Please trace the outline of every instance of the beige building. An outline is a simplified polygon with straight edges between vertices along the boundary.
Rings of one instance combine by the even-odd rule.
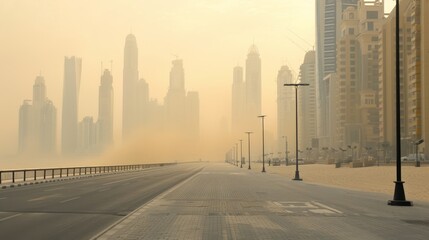
[[[384,1],[380,0],[364,1],[358,1],[357,13],[358,11],[359,27],[357,37],[359,49],[359,55],[358,72],[359,82],[360,113],[361,133],[360,146],[372,148],[378,143],[379,135],[379,111],[377,106],[378,104],[378,80],[379,38],[379,31],[383,25],[384,9]]]
[[[356,144],[360,141],[358,101],[359,103],[358,86],[357,82],[358,78],[357,66],[358,54],[357,34],[359,25],[356,7],[348,7],[343,13],[343,19],[341,25],[341,36],[337,44],[337,84],[338,88],[336,97],[337,107],[335,112],[337,117],[336,132],[337,147],[348,145]]]
[[[304,87],[299,88],[299,97],[298,101],[299,109],[299,147],[303,150],[309,148],[318,148],[318,143],[313,142],[317,137],[317,125],[316,84],[315,58],[316,56],[315,51],[308,51],[305,56],[304,61],[300,68],[300,73],[299,77],[300,83],[307,83],[311,85]]]
[[[422,32],[421,35],[421,44],[422,42],[421,49],[422,53],[421,60],[421,67],[422,71],[421,75],[422,79],[422,116],[423,121],[422,122],[423,126],[422,130],[422,137],[427,142],[423,146],[424,151],[426,158],[429,158],[429,149],[428,145],[429,137],[429,1],[421,1],[421,26],[420,28]]]
[[[429,20],[424,13],[428,14],[428,3],[421,0],[402,0],[400,7],[400,42],[401,56],[400,60],[401,72],[401,120],[402,156],[415,151],[413,143],[419,139],[428,139],[428,124],[425,120],[428,113],[424,111],[428,102],[428,96],[424,96],[425,90],[424,80],[429,73],[423,70],[428,67],[423,58],[427,55],[429,44],[429,37],[425,35],[425,27],[427,32],[428,24]],[[380,142],[385,143],[386,146],[393,146],[390,151],[394,152],[396,139],[395,128],[395,90],[395,53],[395,40],[396,18],[394,9],[386,19],[384,24],[380,31],[379,68],[379,92],[380,100],[379,104],[380,114]]]
[[[378,95],[379,91],[379,32],[383,25],[384,7],[384,0],[375,0],[369,1],[363,0],[359,0],[356,7],[350,6],[343,13],[341,25],[341,36],[337,42],[337,62],[336,83],[331,83],[336,89],[337,100],[335,104],[336,126],[336,135],[335,139],[337,147],[350,148],[356,148],[355,157],[359,157],[363,148],[368,148],[375,149],[379,141],[379,115],[378,103],[379,99]]]

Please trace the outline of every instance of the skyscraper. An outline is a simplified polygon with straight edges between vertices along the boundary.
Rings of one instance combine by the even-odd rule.
[[[360,131],[359,108],[359,93],[361,84],[359,83],[358,72],[358,48],[357,35],[359,27],[359,20],[357,14],[357,9],[354,7],[350,7],[344,10],[342,24],[341,22],[342,35],[338,41],[337,62],[337,77],[339,89],[336,97],[336,101],[338,103],[336,111],[338,121],[336,131],[338,143],[335,146],[355,145],[360,143]]]
[[[180,58],[172,61],[172,67],[170,73],[169,89],[165,98],[166,122],[168,130],[173,131],[183,131],[186,125],[185,110],[185,106],[186,96],[184,74],[183,62]]]
[[[122,128],[123,136],[125,136],[135,129],[138,124],[138,118],[137,95],[137,88],[139,76],[138,69],[138,51],[136,39],[134,35],[129,34],[126,39],[124,50],[124,56],[123,79],[123,101]]]
[[[317,122],[316,89],[316,84],[315,61],[315,51],[308,51],[305,56],[304,61],[300,68],[300,73],[299,77],[300,83],[306,83],[311,84],[307,87],[300,88],[299,99],[298,98],[299,110],[299,117],[300,121],[299,128],[299,146],[304,148],[311,147],[319,147],[316,145],[313,146],[313,139],[317,139]]]
[[[23,153],[28,152],[32,152],[35,150],[34,147],[35,140],[34,131],[34,125],[33,116],[34,118],[33,108],[31,102],[31,100],[24,100],[24,101],[19,110],[19,133],[18,152]]]
[[[422,45],[422,79],[427,79],[422,82],[422,107],[423,113],[422,111],[423,125],[423,132],[422,136],[425,141],[424,146],[424,153],[426,157],[429,157],[429,143],[428,145],[429,137],[429,81],[426,80],[429,79],[429,15],[424,13],[429,13],[429,1],[421,1],[421,12],[420,10],[421,18]]]
[[[279,151],[283,152],[285,147],[285,139],[283,139],[283,136],[287,137],[289,141],[289,149],[293,149],[292,145],[296,141],[292,141],[295,135],[295,94],[294,89],[289,87],[285,87],[284,84],[289,83],[293,83],[293,76],[291,71],[288,66],[284,65],[278,72],[277,79],[277,131],[278,147]]]
[[[54,154],[56,151],[56,109],[52,102],[46,96],[46,90],[45,81],[42,76],[37,76],[33,88],[33,104],[31,104],[31,100],[25,100],[19,111],[19,145],[18,149],[20,153],[43,154],[41,155]]]
[[[245,126],[245,121],[246,113],[245,109],[246,105],[245,99],[245,84],[243,81],[243,68],[239,66],[235,66],[233,70],[233,75],[232,94],[231,98],[232,102],[231,111],[231,130],[233,137],[237,137],[242,135],[246,131]]]
[[[360,101],[361,139],[360,144],[363,147],[369,147],[377,145],[379,141],[379,118],[378,99],[379,87],[378,83],[379,75],[379,48],[380,44],[379,39],[379,33],[382,27],[384,12],[384,4],[383,0],[377,0],[370,2],[360,0],[358,3],[357,14],[359,17],[359,27],[357,30],[357,40],[359,45],[358,76],[359,77],[358,84],[360,84],[360,93],[359,97]]]
[[[101,82],[99,88],[99,111],[98,118],[99,144],[102,146],[108,145],[113,143],[113,112],[114,94],[112,84],[113,78],[109,70],[106,69],[101,77]]]
[[[78,119],[78,104],[82,62],[80,58],[72,57],[65,57],[64,68],[63,100],[62,115],[62,153],[68,155],[73,154],[77,151]]]
[[[89,116],[86,116],[79,122],[78,127],[78,145],[77,152],[81,154],[84,154],[93,153],[97,150],[98,140],[98,127],[96,123],[94,123],[93,117]]]
[[[322,145],[327,145],[329,138],[333,133],[328,132],[329,128],[329,114],[327,94],[326,90],[330,88],[323,85],[328,82],[322,81],[328,74],[336,72],[337,66],[337,51],[336,44],[340,36],[340,24],[342,17],[342,13],[347,7],[352,6],[357,7],[357,0],[316,0],[316,51],[316,61],[317,83],[316,87],[317,91],[318,115],[318,137],[320,138]]]
[[[429,136],[428,118],[423,116],[428,116],[427,104],[429,99],[427,93],[428,85],[426,80],[428,77],[427,65],[429,40],[427,32],[429,21],[427,16],[428,5],[427,1],[415,0],[402,0],[400,7],[400,46],[401,50],[399,59],[401,68],[400,82],[401,90],[401,136],[402,142],[401,146],[403,155],[414,153],[415,147],[414,142],[422,138],[426,141]],[[395,107],[395,77],[396,73],[395,66],[395,50],[396,10],[395,8],[385,20],[380,33],[379,68],[380,132],[380,141],[387,146],[392,147],[390,152],[395,152],[395,142],[396,136],[394,131],[396,124],[394,116],[396,112]],[[426,143],[419,147],[427,153],[429,153]]]
[[[257,116],[261,114],[261,88],[262,84],[261,79],[261,61],[258,49],[254,44],[249,49],[246,61],[245,77],[246,93],[246,116],[248,120],[248,129],[256,129],[258,122]]]

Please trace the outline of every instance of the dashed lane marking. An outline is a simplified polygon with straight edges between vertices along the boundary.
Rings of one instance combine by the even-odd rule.
[[[65,188],[63,187],[59,187],[57,188],[56,188],[44,190],[46,192],[60,190]]]
[[[61,201],[60,202],[60,203],[64,203],[72,201],[80,198],[80,196],[76,197],[69,199]]]
[[[110,182],[103,184],[104,186],[113,184],[125,181],[128,181],[134,179],[142,177],[140,176],[136,176],[138,177],[129,178],[115,181],[111,182]]]
[[[39,201],[40,201],[50,198],[56,197],[60,196],[57,194],[53,194],[55,195],[51,195],[43,196],[41,197],[28,200],[28,202]]]
[[[13,215],[3,218],[1,218],[0,221],[1,222],[14,218],[23,214],[20,213],[18,214]]]

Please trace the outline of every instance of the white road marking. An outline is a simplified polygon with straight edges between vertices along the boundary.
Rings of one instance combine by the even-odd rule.
[[[59,195],[55,194],[53,195],[49,195],[41,197],[28,200],[28,202],[39,201],[54,197],[56,197]]]
[[[10,219],[18,216],[23,215],[20,213],[18,214],[17,214],[10,216],[0,219],[0,222],[2,222]]]
[[[44,190],[46,192],[60,190],[65,188],[63,187],[59,187],[57,188],[56,188]]]
[[[81,198],[79,197],[80,196],[69,199],[61,201],[60,202],[60,203],[64,203],[75,200]]]
[[[97,192],[102,192],[112,189],[110,188],[103,188],[105,189],[101,189]]]
[[[330,210],[339,214],[340,214],[344,213],[338,210],[325,205],[314,201],[312,201],[312,203],[319,206],[320,207]]]
[[[2,197],[1,199],[0,197],[0,200],[8,199],[6,197]]]
[[[142,177],[140,176],[135,177],[126,179],[124,179],[115,181],[103,184],[104,185],[108,185],[117,183],[130,180]]]

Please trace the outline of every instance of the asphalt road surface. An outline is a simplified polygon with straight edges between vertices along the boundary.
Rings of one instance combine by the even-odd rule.
[[[76,179],[10,188],[0,190],[0,239],[89,239],[99,232],[125,216],[134,210],[170,188],[187,179],[201,170],[204,166],[200,164],[179,164],[133,172],[129,172]]]
[[[429,240],[429,203],[415,201],[415,206],[409,207],[388,206],[387,201],[393,197],[385,194],[371,193],[318,185],[305,182],[305,172],[301,172],[304,177],[304,182],[293,181],[283,176],[267,173],[257,172],[224,164],[210,164],[203,170],[176,187],[169,190],[124,219],[119,224],[98,236],[98,240],[111,239],[181,239],[185,240],[216,239],[237,239],[254,240],[265,239],[352,240],[404,240]]]

